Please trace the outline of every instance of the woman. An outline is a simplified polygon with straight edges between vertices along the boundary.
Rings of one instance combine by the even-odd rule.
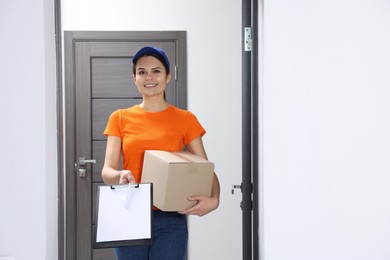
[[[133,78],[136,85],[143,98],[141,103],[130,108],[117,110],[111,115],[104,133],[107,137],[107,143],[105,159],[102,174],[104,182],[109,185],[116,184],[139,183],[141,178],[144,150],[153,150],[180,151],[185,147],[192,153],[207,159],[202,140],[205,131],[196,118],[191,112],[179,109],[168,103],[165,98],[165,90],[171,78],[169,67],[169,61],[164,51],[158,48],[147,46],[138,51],[133,58]],[[188,237],[186,220],[185,215],[195,215],[202,216],[216,209],[219,204],[219,194],[220,190],[218,178],[214,173],[211,197],[193,195],[187,199],[198,202],[192,207],[179,212],[164,212],[154,209],[153,224],[153,246],[138,246],[115,248],[116,259],[133,259],[184,260],[186,255]],[[121,152],[123,157],[122,170],[118,170],[119,160]]]

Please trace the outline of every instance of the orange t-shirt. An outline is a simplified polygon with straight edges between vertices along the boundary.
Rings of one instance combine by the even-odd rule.
[[[162,150],[174,152],[183,150],[184,146],[188,144],[197,137],[205,135],[205,131],[195,116],[189,111],[179,109],[171,105],[166,109],[160,112],[146,112],[138,105],[125,109],[120,109],[112,113],[110,117],[104,133],[106,136],[111,135],[120,137],[122,141],[122,169],[131,171],[139,184],[141,178],[144,154],[145,150]]]

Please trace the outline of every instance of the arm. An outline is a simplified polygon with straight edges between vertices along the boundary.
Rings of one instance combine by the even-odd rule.
[[[219,181],[217,176],[214,172],[211,195],[210,197],[200,196],[192,196],[187,199],[193,201],[197,201],[198,203],[192,207],[188,209],[178,212],[183,214],[203,216],[209,213],[217,208],[219,204],[220,188]],[[203,158],[208,159],[203,145],[202,138],[199,136],[192,141],[187,145],[188,151]]]
[[[102,176],[104,183],[108,185],[118,184],[123,184],[130,183],[134,182],[134,177],[129,170],[125,170],[119,171],[118,168],[120,157],[121,145],[121,141],[120,137],[114,136],[108,136],[107,141],[105,157],[104,165],[102,171]]]

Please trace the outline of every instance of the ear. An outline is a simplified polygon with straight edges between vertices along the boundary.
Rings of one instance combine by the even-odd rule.
[[[166,83],[168,85],[171,79],[171,75],[170,72],[167,76]]]

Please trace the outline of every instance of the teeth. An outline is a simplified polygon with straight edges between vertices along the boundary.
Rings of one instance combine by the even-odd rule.
[[[152,87],[156,86],[156,84],[146,84],[145,87]]]

